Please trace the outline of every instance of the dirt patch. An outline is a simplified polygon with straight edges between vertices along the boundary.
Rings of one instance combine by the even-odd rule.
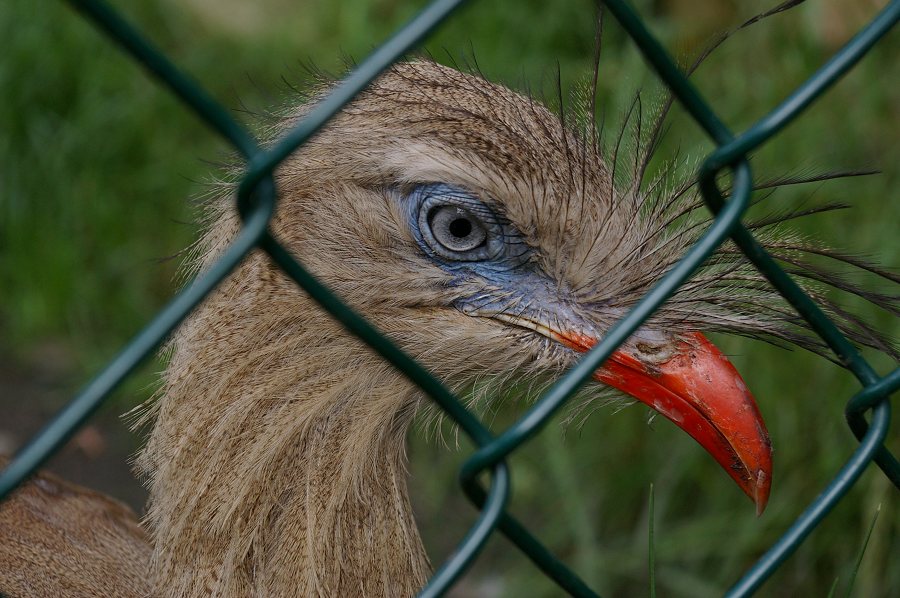
[[[41,429],[64,404],[73,397],[78,387],[65,351],[58,346],[46,345],[22,362],[6,356],[0,360],[0,454],[11,455]],[[127,429],[116,413],[107,408],[96,415],[43,467],[70,481],[106,493],[127,503],[140,514],[146,501],[147,493],[131,472],[127,457],[137,450],[139,439]]]

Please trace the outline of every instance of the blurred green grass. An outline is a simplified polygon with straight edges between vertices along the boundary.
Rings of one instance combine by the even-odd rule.
[[[0,8],[0,34],[6,43],[0,65],[0,323],[0,351],[16,363],[33,363],[45,344],[62,345],[73,370],[71,392],[92,375],[174,293],[177,260],[163,260],[187,246],[195,233],[189,200],[227,148],[64,4],[7,0]],[[821,358],[739,339],[718,338],[758,398],[777,450],[772,500],[762,519],[690,439],[659,418],[648,427],[644,408],[598,411],[582,429],[549,429],[513,457],[513,510],[605,596],[647,594],[648,486],[654,482],[656,581],[661,596],[718,596],[778,537],[857,446],[841,415],[844,403],[856,390],[851,376]],[[120,8],[178,64],[251,125],[253,113],[292,99],[286,81],[302,86],[305,62],[339,73],[345,56],[360,59],[424,3],[392,0],[330,2],[161,0],[124,3]],[[834,245],[872,256],[893,269],[900,265],[897,133],[900,129],[900,89],[888,82],[897,76],[898,34],[894,32],[822,101],[754,157],[755,172],[773,175],[815,169],[878,168],[882,175],[782,190],[771,205],[793,205],[805,201],[845,201],[854,209],[811,218],[797,227]],[[476,60],[487,77],[554,98],[557,64],[565,90],[589,75],[594,34],[593,10],[589,2],[546,3],[529,0],[515,3],[474,3],[441,29],[426,47],[440,62]],[[885,2],[861,2],[848,7],[831,1],[810,3],[748,30],[728,42],[697,74],[698,85],[732,128],[743,129],[789,93]],[[855,596],[900,595],[900,495],[872,468],[762,591],[763,596],[826,595],[836,577],[847,580],[877,504],[883,508],[855,583]],[[456,487],[455,470],[467,450],[451,451],[415,436],[411,447],[413,497],[426,543],[436,563],[448,553],[474,515]],[[662,0],[637,3],[672,51],[686,60],[708,39],[753,14],[737,2]],[[559,593],[498,536],[467,577],[459,595],[553,596]],[[616,122],[637,88],[659,88],[613,20],[607,21],[600,89],[609,122]],[[701,156],[710,146],[684,115],[675,114],[663,152]],[[157,365],[151,364],[117,393],[111,410],[121,412],[150,394]],[[897,323],[856,300],[846,305],[897,333]],[[497,413],[495,428],[510,423],[522,406]],[[0,396],[2,410],[30,408]],[[900,453],[895,424],[888,444]],[[873,356],[882,373],[892,366],[887,360]]]

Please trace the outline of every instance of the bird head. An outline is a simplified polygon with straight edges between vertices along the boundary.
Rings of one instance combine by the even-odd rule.
[[[697,234],[671,222],[689,199],[647,195],[633,185],[619,185],[599,143],[567,127],[560,117],[532,99],[474,76],[427,61],[395,65],[278,169],[276,175],[280,204],[272,227],[276,235],[318,278],[456,391],[490,379],[497,389],[524,380],[553,380],[596,343],[681,256]],[[677,296],[621,346],[597,372],[589,394],[605,398],[611,391],[641,401],[673,421],[703,446],[762,511],[768,498],[771,475],[771,444],[754,399],[732,364],[702,333],[722,329],[721,307],[704,310],[702,299],[686,307]],[[272,129],[273,138],[304,116],[306,108],[292,108]],[[735,312],[738,331],[750,325],[747,315]],[[280,292],[297,296],[292,283],[284,278]]]
[[[275,171],[280,203],[271,227],[274,233],[312,273],[455,391],[487,382],[494,391],[540,386],[574,365],[683,255],[704,229],[697,189],[671,181],[667,171],[645,182],[647,148],[626,158],[604,149],[593,126],[577,129],[533,99],[474,75],[422,61],[393,66]],[[777,294],[733,246],[726,244],[603,364],[584,393],[596,399],[615,394],[635,399],[666,416],[700,443],[762,511],[771,483],[771,447],[766,429],[749,389],[725,356],[704,335],[709,332],[731,332],[820,350]],[[246,322],[250,308],[264,323],[243,334],[257,339],[306,334],[291,350],[308,353],[314,345],[322,368],[339,359],[352,367],[381,362],[361,343],[347,345],[347,335],[271,264],[253,260],[242,267],[241,282],[214,316],[222,329],[226,310],[241,310],[233,319]],[[211,263],[240,226],[228,202],[217,202],[201,252],[200,265]],[[788,213],[753,228],[758,238],[778,257],[802,268],[803,242],[769,226],[793,217]],[[307,104],[285,110],[270,128],[272,140],[303,118],[316,99],[315,92]],[[843,320],[844,331],[862,344],[879,345],[877,334]],[[223,332],[213,342],[221,350],[235,342]],[[189,352],[196,335],[179,350]],[[279,354],[279,365],[292,360]],[[816,279],[829,282],[818,269]],[[829,309],[828,299],[815,295]]]

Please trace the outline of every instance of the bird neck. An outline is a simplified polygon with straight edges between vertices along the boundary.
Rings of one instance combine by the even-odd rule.
[[[293,324],[285,323],[276,331],[241,312],[240,327],[230,325],[225,301],[214,328],[203,324],[203,311],[176,336],[161,398],[153,408],[154,426],[137,464],[150,478],[151,493],[147,521],[154,540],[152,569],[159,594],[186,596],[249,595],[410,596],[422,587],[430,568],[411,512],[406,483],[405,433],[414,414],[415,394],[397,373],[344,334],[328,334],[328,322],[309,322],[309,311]]]

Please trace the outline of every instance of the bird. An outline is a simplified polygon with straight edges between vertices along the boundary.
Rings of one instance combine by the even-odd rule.
[[[703,231],[702,200],[692,180],[674,181],[671,168],[649,176],[647,164],[661,129],[655,126],[629,158],[603,144],[592,118],[565,118],[531,97],[462,70],[419,59],[393,65],[274,172],[280,200],[270,230],[317,278],[454,391],[483,400],[545,387],[567,370],[673,266]],[[425,584],[432,569],[412,513],[406,479],[405,437],[412,422],[433,407],[419,389],[323,311],[260,251],[253,251],[180,326],[164,349],[166,363],[158,394],[134,414],[136,425],[150,429],[135,464],[151,490],[143,523],[122,504],[41,473],[0,507],[0,537],[19,537],[18,543],[0,542],[0,591],[9,596],[85,596],[76,579],[118,570],[116,596],[412,596]],[[610,357],[580,394],[587,403],[627,396],[665,415],[698,441],[761,511],[766,505],[772,478],[771,442],[752,394],[736,369],[705,335],[721,331],[826,352],[736,248],[727,243]],[[765,248],[816,283],[803,283],[854,342],[896,353],[891,341],[840,309],[819,287],[848,285],[805,259],[810,253],[862,267],[851,257],[786,232],[780,224],[798,215],[788,212],[749,225]],[[242,227],[233,203],[235,185],[227,173],[203,202],[204,233],[185,255],[188,273],[208,270]],[[283,109],[263,134],[269,144],[302,119],[330,85],[322,81],[305,98]],[[89,534],[84,552],[70,549],[86,532],[77,523],[79,515],[103,522],[106,535]],[[56,542],[38,558],[22,550],[52,531]],[[896,299],[857,291],[889,309]],[[69,566],[50,561],[56,549]]]

